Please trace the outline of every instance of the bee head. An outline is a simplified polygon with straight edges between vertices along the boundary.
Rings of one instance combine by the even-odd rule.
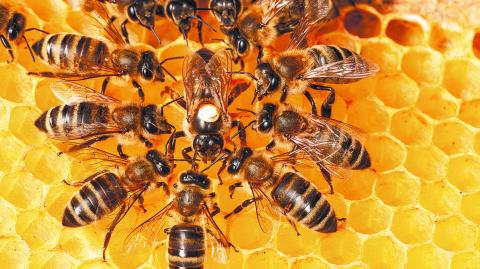
[[[210,185],[210,180],[207,175],[200,173],[192,171],[188,171],[183,173],[180,175],[180,181],[182,184],[189,185],[196,185],[201,188],[207,190],[205,189],[209,189]]]
[[[140,60],[138,64],[138,72],[144,80],[149,81],[153,81],[153,80],[162,82],[165,80],[165,76],[163,72],[163,70],[161,66],[157,61],[153,52],[151,51],[144,51],[146,52],[142,52]]]
[[[256,67],[255,75],[258,79],[256,83],[255,93],[258,97],[259,101],[264,97],[279,89],[281,79],[273,69],[269,63],[261,63]]]
[[[143,26],[150,29],[154,26],[154,22],[157,6],[156,1],[152,0],[144,0],[142,1],[134,1],[128,6],[127,11],[127,15],[129,19],[133,21],[138,22]]]
[[[146,155],[146,158],[150,163],[154,165],[156,171],[160,176],[164,177],[170,174],[171,172],[171,167],[169,163],[164,157],[163,155],[156,150],[149,150]]]
[[[194,0],[182,0],[184,1],[176,0],[171,0],[166,7],[166,12],[168,17],[178,26],[181,33],[186,37],[186,36],[190,30],[191,26],[191,19],[195,17],[196,10],[197,8],[196,4]]]
[[[25,16],[19,13],[15,13],[12,18],[8,23],[7,28],[7,34],[8,38],[10,41],[14,41],[21,37],[23,35],[25,28],[26,24],[26,20]]]
[[[265,133],[269,132],[272,129],[273,125],[274,116],[277,108],[274,104],[270,103],[266,103],[262,108],[262,109],[259,114],[258,119],[258,124],[257,128],[259,132]]]
[[[222,136],[218,134],[202,134],[195,136],[193,143],[193,147],[195,151],[204,162],[208,161],[212,161],[220,154],[221,154],[224,148],[224,140]]]
[[[227,170],[229,174],[236,174],[239,172],[243,165],[246,159],[250,157],[253,153],[252,149],[248,147],[243,147],[238,150],[232,157],[229,162]]]
[[[141,122],[143,130],[150,135],[157,135],[171,133],[172,127],[166,120],[158,106],[153,104],[151,104],[146,106],[142,109]]]
[[[221,22],[222,26],[230,27],[233,26],[237,18],[237,17],[241,10],[241,4],[239,0],[211,0],[209,6],[213,13],[216,18]]]

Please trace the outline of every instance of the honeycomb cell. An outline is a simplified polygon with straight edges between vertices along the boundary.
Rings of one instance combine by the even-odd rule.
[[[477,32],[473,38],[472,47],[472,48],[474,55],[478,58],[480,58],[480,32]]]
[[[449,266],[449,259],[446,253],[445,253],[435,246],[430,244],[418,246],[409,249],[407,252],[407,262],[404,269],[415,269],[419,268],[426,269],[447,269]]]
[[[392,43],[388,42],[373,42],[362,46],[361,55],[367,59],[379,65],[381,72],[386,73],[391,73],[397,71],[399,65],[400,59],[400,55],[398,51]]]
[[[377,174],[370,170],[363,170],[359,171],[352,171],[351,179],[343,180],[334,180],[333,184],[335,192],[342,194],[346,199],[353,200],[358,200],[366,198],[370,196],[372,192],[374,184],[377,178]]]
[[[401,268],[404,262],[405,258],[405,254],[402,248],[394,241],[389,237],[383,236],[378,237],[372,237],[366,240],[363,247],[363,252],[361,260],[369,266],[370,268],[375,269],[390,268],[392,269],[397,268]]]
[[[40,144],[45,141],[45,135],[40,132],[35,128],[31,128],[35,120],[39,117],[41,113],[36,109],[32,107],[24,106],[19,106],[12,109],[10,116],[9,126],[9,130],[20,140],[24,143],[28,145],[36,145]]]
[[[17,219],[16,230],[19,235],[25,240],[31,249],[37,251],[50,250],[54,248],[59,241],[60,236],[59,223],[57,222],[45,212],[34,210],[30,210],[28,211],[24,211],[19,214]]]
[[[288,262],[286,258],[280,255],[275,251],[271,249],[264,250],[258,251],[249,255],[246,261],[245,269],[264,268],[269,268],[288,269]]]
[[[0,153],[0,170],[4,172],[8,172],[16,169],[20,163],[25,151],[25,146],[13,136],[8,132],[0,132],[0,145],[2,145],[2,150]]]
[[[7,238],[5,237],[0,239],[0,267],[3,268],[19,268],[17,269],[24,268],[28,268],[28,259],[30,255],[30,251],[28,245],[22,240],[18,238],[13,237]]]
[[[403,146],[391,138],[386,136],[370,136],[367,140],[365,144],[366,148],[370,155],[372,164],[372,168],[379,172],[391,170],[397,167],[402,163],[405,158],[405,150]]]
[[[2,179],[0,183],[0,195],[18,208],[27,209],[32,209],[41,206],[44,200],[46,190],[45,189],[45,185],[39,180],[33,177],[30,173],[21,171],[23,172],[16,172],[5,175]]]
[[[436,224],[433,240],[436,245],[446,250],[451,251],[457,251],[466,250],[474,247],[476,231],[475,227],[464,222],[459,216],[453,216],[446,219],[437,221]]]
[[[103,245],[103,240],[102,236],[96,233],[90,229],[71,229],[67,228],[62,231],[60,239],[60,245],[63,250],[68,254],[77,259],[82,260],[87,260],[97,258],[101,258],[102,249]]]
[[[431,24],[431,33],[429,43],[432,48],[440,52],[447,57],[463,57],[469,49],[470,45],[470,41],[464,31],[457,28],[459,27],[448,27],[447,24]]]
[[[299,224],[296,225],[299,232],[301,236],[297,236],[294,228],[288,223],[281,223],[276,235],[276,249],[286,255],[292,257],[303,256],[308,254],[314,250],[318,246],[319,242],[319,237],[317,232],[308,229]]]
[[[205,264],[204,268],[221,269],[234,269],[239,268],[239,265],[243,265],[244,264],[245,256],[241,251],[237,252],[231,248],[227,250],[226,249],[227,257],[226,255],[226,260],[222,261],[222,259],[219,259],[215,256],[219,256],[215,253],[213,253],[209,254],[207,250],[207,252]],[[165,256],[166,250],[161,254]],[[156,267],[159,268],[166,268],[166,266],[162,267]]]
[[[57,151],[50,146],[41,146],[33,149],[26,153],[24,161],[27,168],[35,177],[39,179],[48,184],[59,183],[63,180],[67,179],[69,171],[69,166],[67,158],[63,155],[59,156]]]
[[[476,156],[472,155],[465,155],[450,159],[447,168],[447,177],[450,182],[457,187],[460,191],[465,192],[472,192],[480,190],[480,160]]]
[[[0,199],[0,216],[2,216],[2,218],[0,218],[0,235],[3,237],[11,236],[15,236],[16,234],[15,227],[17,218],[16,215],[16,211],[15,207],[3,199]]]
[[[345,29],[351,34],[363,38],[367,38],[374,37],[379,35],[381,30],[381,23],[380,18],[376,15],[367,10],[361,9],[353,9],[345,14],[343,22]]]
[[[419,45],[423,43],[425,38],[424,31],[423,27],[418,22],[401,19],[393,19],[388,22],[385,32],[388,37],[397,43],[404,46],[414,46]]]
[[[10,104],[6,101],[2,99],[0,99],[0,115],[4,115],[0,118],[0,130],[3,131],[7,131],[9,123],[10,113]]]
[[[395,212],[391,226],[391,230],[395,236],[397,238],[404,243],[409,244],[414,244],[423,243],[428,241],[432,238],[434,226],[434,223],[432,218],[428,212],[419,208],[402,208]]]
[[[417,84],[411,79],[403,73],[398,73],[396,74],[386,75],[379,78],[377,84],[376,90],[376,94],[386,105],[394,108],[398,108],[409,107],[415,104],[419,90]]]
[[[56,185],[50,187],[45,197],[45,202],[46,210],[49,214],[60,222],[61,222],[63,216],[64,210],[66,206],[73,196],[77,190],[76,188],[64,186],[61,182],[60,184]]]
[[[376,87],[377,83],[377,76],[372,76],[350,84],[346,84],[330,85],[335,89],[339,96],[340,96],[348,103],[366,98],[371,97],[375,94],[374,91]]]
[[[19,103],[31,103],[33,100],[33,94],[31,90],[34,84],[24,68],[16,64],[0,64],[0,73],[3,77],[3,81],[2,86],[0,90],[0,97],[12,102]]]
[[[347,230],[340,230],[335,233],[323,235],[320,241],[320,255],[330,263],[339,265],[343,265],[351,263],[358,259],[360,255],[361,246],[361,242],[359,236],[355,233],[351,231]]]
[[[407,147],[406,161],[404,165],[406,169],[415,175],[423,179],[428,180],[437,180],[446,176],[445,170],[445,166],[447,162],[447,158],[445,154],[437,148],[432,146],[428,146],[424,147],[420,146]]]
[[[24,0],[28,5],[39,17],[45,21],[56,22],[63,24],[66,20],[67,15],[69,6],[64,1],[58,0],[49,0],[40,2],[33,0]],[[53,13],[56,16],[52,16]]]
[[[68,255],[62,252],[57,251],[53,252],[42,251],[36,253],[30,257],[29,268],[48,269],[72,269],[77,268],[78,263],[75,259]]]
[[[158,268],[167,268],[168,266],[168,262],[166,254],[166,253],[168,253],[167,239],[160,244],[160,245],[155,248],[153,252],[152,265],[157,267]]]
[[[457,112],[458,106],[454,97],[449,94],[444,88],[440,87],[425,87],[420,89],[420,93],[417,102],[416,106],[424,113],[434,119],[441,120],[453,117],[455,116]]]
[[[381,231],[386,229],[390,224],[392,217],[392,213],[389,208],[382,204],[378,200],[370,199],[365,200],[352,202],[347,220],[348,223],[352,228],[361,233],[368,234],[373,234]]]
[[[361,99],[363,100],[354,101],[350,106],[347,111],[348,119],[348,123],[357,127],[368,133],[386,131],[388,124],[388,115],[386,110],[382,103],[375,100]]]
[[[234,245],[242,249],[255,249],[264,246],[270,239],[272,235],[273,224],[268,216],[262,217],[262,228],[259,225],[256,214],[254,209],[250,208],[247,212],[243,211],[239,214],[230,218],[229,219],[229,235],[231,240]],[[263,227],[264,231],[262,231]]]
[[[430,123],[428,118],[421,114],[418,110],[414,109],[409,109],[405,110],[399,111],[392,116],[391,123],[391,134],[399,139],[406,144],[409,145],[428,144],[431,138],[433,129]]]
[[[331,268],[329,265],[322,260],[318,258],[312,257],[308,257],[295,261],[290,268],[293,269],[327,269]]]
[[[469,195],[465,195],[462,200],[461,211],[464,216],[475,223],[480,224],[480,213],[478,209],[478,205],[480,204],[480,193],[476,193]]]
[[[450,185],[442,181],[438,181],[440,182],[426,183],[422,184],[419,199],[420,204],[425,208],[433,213],[437,215],[445,215],[455,213],[459,211],[461,204],[461,194],[454,188]]]
[[[470,130],[464,125],[460,123],[456,122],[444,122],[435,126],[433,135],[432,140],[435,145],[449,155],[469,152],[473,146],[474,133]]]
[[[135,225],[129,221],[122,220],[119,226],[121,226],[115,232],[112,237],[109,245],[107,251],[107,259],[116,265],[121,268],[137,268],[141,266],[146,263],[149,259],[153,252],[153,248],[146,239],[140,238],[135,242],[134,246],[131,247],[132,242],[128,241],[129,242],[125,241],[126,237],[129,233],[136,225]],[[164,234],[164,231],[158,231],[159,234]]]
[[[444,63],[443,56],[439,53],[435,51],[430,49],[420,48],[412,48],[405,53],[402,60],[402,70],[411,78],[421,85],[436,85],[441,83],[443,76]]]
[[[461,98],[465,100],[469,100],[477,98],[480,98],[480,93],[478,90],[480,87],[480,79],[477,77],[480,72],[480,65],[472,60],[468,59],[453,59],[447,61],[445,67],[444,77],[443,84],[450,93],[457,98]]]
[[[477,252],[467,252],[463,253],[457,254],[452,257],[452,260],[450,268],[453,269],[463,269],[480,268],[480,254]]]
[[[77,269],[114,269],[115,267],[103,261],[98,260],[96,261],[87,261],[81,264]],[[158,267],[161,268],[166,268],[164,267]]]
[[[460,108],[459,115],[459,119],[466,123],[470,124],[474,127],[479,128],[480,126],[480,120],[478,116],[480,112],[480,99],[474,99],[474,100],[463,102]]]
[[[386,204],[392,206],[400,206],[407,205],[411,204],[415,202],[418,196],[420,187],[417,179],[409,174],[405,172],[390,172],[392,173],[387,173],[380,176],[379,177],[375,188],[377,196]]]

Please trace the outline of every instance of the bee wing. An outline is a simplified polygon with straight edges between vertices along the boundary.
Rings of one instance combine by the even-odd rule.
[[[228,114],[227,113],[228,101],[230,91],[230,87],[232,66],[232,61],[229,53],[225,50],[220,50],[215,53],[207,64],[206,69],[213,83],[213,88],[212,93],[217,96],[213,97],[218,101],[222,108],[224,115]]]
[[[263,11],[262,22],[263,26],[264,25],[268,24],[276,15],[286,7],[291,4],[295,4],[296,3],[292,0],[262,0],[258,3],[262,6]]]
[[[120,46],[126,46],[127,44],[118,30],[114,24],[113,20],[110,16],[106,6],[104,2],[95,0],[84,0],[84,3],[82,5],[82,9],[87,13],[97,26],[92,29],[88,29],[90,35],[98,32],[98,35],[108,39],[110,41]]]
[[[112,97],[107,96],[100,93],[88,87],[81,84],[76,83],[67,81],[59,81],[61,82],[52,83],[50,86],[55,96],[63,102],[67,104],[87,101],[105,103],[120,103],[120,101]]]
[[[225,235],[218,226],[207,208],[206,203],[202,208],[202,212],[204,216],[204,227],[206,235],[206,242],[210,249],[210,253],[216,262],[224,264],[226,263],[228,258],[226,250],[232,246],[232,245]]]
[[[379,66],[358,55],[353,55],[342,60],[324,65],[313,69],[308,71],[300,76],[300,79],[306,80],[311,79],[329,78],[350,79],[359,79],[367,77],[372,76],[379,72]]]
[[[202,87],[201,86],[203,78],[207,75],[206,67],[206,63],[201,56],[195,52],[185,57],[182,69],[183,71],[184,94],[187,107],[187,116],[189,117],[194,114],[195,105],[196,100],[200,99]]]
[[[92,166],[106,168],[116,168],[119,166],[126,166],[130,161],[121,157],[117,155],[95,147],[90,146],[83,148],[79,150],[75,150],[75,147],[77,147],[81,144],[76,142],[70,141],[66,141],[57,144],[62,153],[66,153],[71,156],[82,162]]]

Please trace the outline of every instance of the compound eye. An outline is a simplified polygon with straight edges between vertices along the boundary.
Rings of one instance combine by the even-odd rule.
[[[131,4],[130,6],[129,4],[127,11],[127,15],[131,20],[136,21],[138,20],[136,13],[136,9],[135,4]]]
[[[272,92],[270,91],[274,91],[279,85],[279,81],[278,77],[274,74],[269,74],[271,75],[269,81],[269,85],[267,91]]]
[[[258,130],[262,132],[266,132],[270,130],[272,127],[272,125],[270,121],[267,121],[265,120],[261,122],[258,127]]]
[[[245,39],[240,39],[239,41],[238,39],[237,45],[237,49],[240,54],[242,54],[246,53],[246,52],[248,48],[248,44]]]
[[[142,75],[142,77],[146,80],[152,80],[154,75],[151,69],[147,67],[143,67],[141,71]]]

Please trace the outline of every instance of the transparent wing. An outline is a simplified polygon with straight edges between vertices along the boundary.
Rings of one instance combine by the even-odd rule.
[[[257,220],[260,228],[264,233],[268,233],[270,231],[266,228],[271,224],[267,220],[271,219],[272,217],[276,218],[280,218],[282,214],[280,214],[277,206],[271,198],[264,190],[260,188],[254,187],[251,184],[250,186],[253,196],[255,200],[255,208]]]
[[[210,247],[210,253],[215,261],[219,263],[225,264],[228,260],[227,249],[233,246],[219,227],[216,223],[211,214],[205,202],[202,208],[202,212],[204,217],[204,227],[206,235],[206,242],[208,247]]]
[[[113,104],[121,102],[113,97],[106,96],[88,87],[81,84],[76,83],[67,81],[59,81],[61,82],[52,83],[50,86],[55,96],[63,102],[67,104],[88,101],[99,103],[111,103]]]
[[[291,4],[295,4],[295,1],[291,0],[263,0],[259,1],[259,3],[262,7],[263,11],[262,24],[265,25],[269,23],[276,15],[286,7]]]
[[[340,61],[335,62],[321,66],[306,72],[299,77],[304,80],[311,79],[332,78],[345,79],[359,79],[364,78],[375,75],[380,70],[378,65],[371,62],[359,55],[353,55]]]
[[[88,30],[90,35],[98,33],[97,35],[101,36],[116,44],[120,46],[126,46],[127,44],[118,30],[109,14],[104,2],[96,0],[83,0],[82,7],[83,10],[86,11],[90,18],[93,20],[97,27]]]
[[[122,127],[112,123],[105,124],[101,123],[93,123],[91,124],[84,124],[78,125],[74,127],[65,128],[64,126],[58,126],[52,127],[52,132],[47,133],[48,137],[52,139],[64,141],[65,140],[71,140],[91,138],[98,136],[113,134],[118,134],[125,133],[125,131]]]
[[[77,159],[77,160],[90,166],[93,166],[97,168],[104,168],[108,169],[117,168],[120,166],[125,166],[129,164],[129,160],[101,149],[90,146],[83,148],[79,150],[75,150],[75,147],[77,147],[81,144],[71,141],[66,141],[57,144],[60,150]]]
[[[202,85],[202,81],[207,74],[206,67],[206,63],[201,56],[195,52],[187,56],[186,55],[183,65],[183,72],[184,94],[187,106],[187,116],[192,117],[196,109],[194,105],[201,96]]]
[[[210,89],[214,97],[214,98],[220,105],[225,116],[227,114],[228,100],[230,91],[230,87],[232,66],[232,61],[230,57],[230,53],[225,50],[220,50],[215,53],[207,64],[206,69],[207,73],[208,73],[212,83],[211,82],[212,88]]]

